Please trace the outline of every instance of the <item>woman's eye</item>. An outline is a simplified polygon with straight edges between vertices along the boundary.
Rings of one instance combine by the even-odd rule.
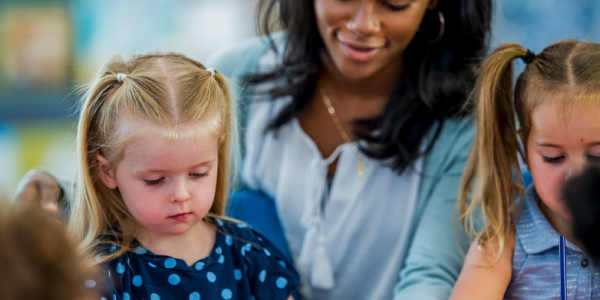
[[[157,185],[163,181],[164,179],[164,177],[161,177],[161,178],[154,180],[148,180],[144,179],[146,185],[148,186],[152,186]]]
[[[553,164],[557,164],[560,163],[564,160],[564,156],[554,157],[548,157],[544,156],[543,158],[544,162]]]
[[[410,3],[399,4],[393,3],[396,1],[387,1],[382,4],[385,6],[389,9],[393,11],[401,11],[407,9],[410,5]]]
[[[204,177],[208,175],[208,170],[207,172],[201,173],[190,173],[189,175],[196,178],[200,178]]]

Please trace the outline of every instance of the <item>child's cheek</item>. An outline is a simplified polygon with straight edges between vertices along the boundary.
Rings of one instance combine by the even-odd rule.
[[[542,162],[538,162],[538,164],[532,164],[532,170],[531,170],[534,183],[536,190],[541,199],[550,209],[563,217],[570,220],[570,216],[565,206],[561,192],[562,187],[565,181],[566,172],[562,166],[555,166]]]

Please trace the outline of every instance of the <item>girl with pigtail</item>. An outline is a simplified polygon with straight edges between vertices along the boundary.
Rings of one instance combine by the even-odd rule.
[[[600,44],[566,40],[551,45],[536,55],[519,44],[510,43],[500,46],[482,65],[473,94],[477,123],[477,132],[464,174],[459,194],[459,203],[463,227],[472,229],[480,210],[487,225],[470,247],[462,270],[450,299],[560,299],[559,234],[567,238],[567,296],[571,299],[591,299],[600,294],[600,273],[595,270],[570,231],[572,218],[566,207],[560,188],[565,180],[582,169],[585,164],[600,162]],[[519,153],[532,174],[533,184],[525,189],[520,182]],[[521,58],[528,64],[517,81],[513,96],[513,59]]]
[[[298,276],[284,256],[268,241],[245,224],[226,219],[224,213],[229,186],[232,135],[234,131],[231,99],[223,76],[195,61],[177,54],[137,55],[126,61],[117,56],[108,62],[85,89],[77,135],[79,172],[75,198],[71,205],[69,228],[71,234],[80,242],[81,250],[104,266],[106,280],[88,280],[85,285],[99,290],[105,299],[288,299],[298,284]]]

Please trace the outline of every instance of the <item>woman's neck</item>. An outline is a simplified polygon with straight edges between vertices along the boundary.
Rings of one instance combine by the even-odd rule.
[[[404,74],[403,69],[404,65],[402,59],[397,60],[396,62],[385,67],[369,77],[363,78],[350,78],[340,72],[327,52],[321,55],[323,65],[323,71],[320,76],[321,82],[326,82],[327,88],[335,90],[337,94],[351,95],[349,98],[368,100],[382,98],[388,99],[390,95]]]
[[[154,233],[144,228],[139,230],[136,238],[143,246],[154,254],[165,255],[184,260],[190,266],[199,260],[208,256],[214,247],[216,239],[216,229],[213,225],[209,224],[202,220],[183,234],[173,236],[171,235],[163,235]]]
[[[582,246],[579,240],[578,240],[573,236],[572,223],[564,218],[559,214],[550,209],[541,199],[539,202],[539,207],[543,214],[552,226],[557,233],[564,236],[570,242],[575,245],[579,248],[583,250]]]

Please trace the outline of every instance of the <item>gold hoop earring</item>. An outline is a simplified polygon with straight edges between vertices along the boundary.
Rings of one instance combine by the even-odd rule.
[[[429,40],[427,40],[427,43],[430,44],[435,44],[439,42],[443,36],[445,31],[445,19],[441,11],[438,10],[438,14],[440,25],[439,33],[438,34],[436,38]]]

